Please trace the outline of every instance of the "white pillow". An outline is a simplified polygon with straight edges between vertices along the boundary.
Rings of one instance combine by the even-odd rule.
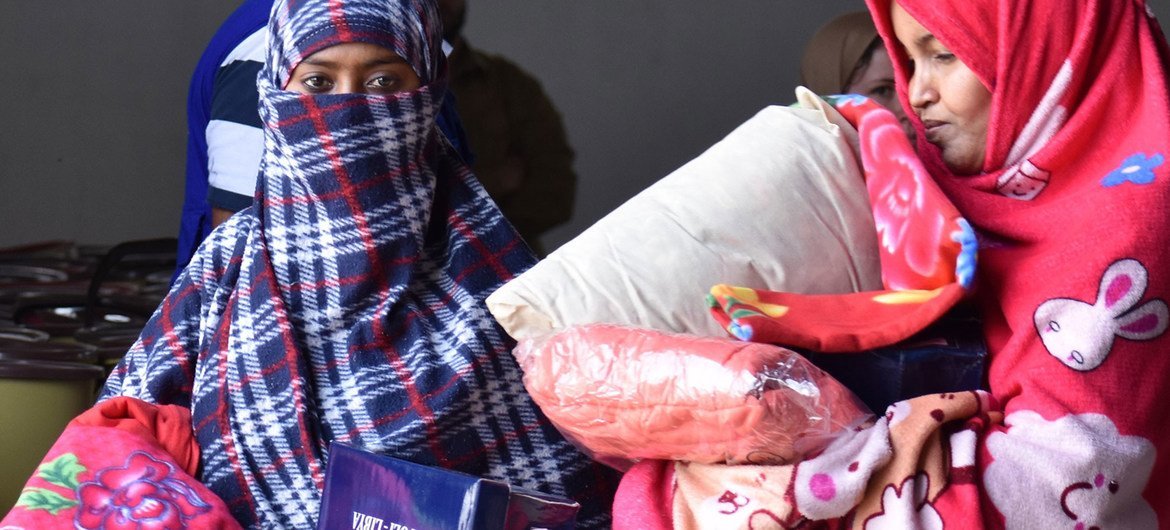
[[[721,283],[762,289],[806,293],[841,293],[881,289],[880,269],[874,224],[859,164],[856,133],[836,111],[803,88],[796,93],[804,108],[767,107],[698,157],[635,196],[529,270],[500,288],[486,299],[489,310],[511,336],[521,340],[579,324],[608,323],[709,336],[726,334],[710,315],[704,298],[713,285]]]

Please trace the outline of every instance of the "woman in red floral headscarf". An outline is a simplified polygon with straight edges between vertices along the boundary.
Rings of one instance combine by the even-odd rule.
[[[894,59],[900,99],[914,114],[923,164],[979,235],[981,247],[975,293],[982,306],[990,355],[989,396],[980,396],[970,413],[955,415],[944,403],[964,396],[936,396],[937,409],[915,400],[893,406],[882,421],[894,449],[877,462],[864,456],[848,464],[839,448],[796,467],[793,487],[796,512],[813,520],[838,515],[856,499],[845,522],[856,528],[1145,528],[1170,527],[1170,429],[1170,390],[1170,339],[1166,299],[1170,298],[1170,167],[1164,163],[1170,144],[1166,43],[1152,14],[1142,0],[980,0],[960,3],[919,0],[868,0],[869,7]],[[919,445],[900,443],[896,430],[928,415],[939,425],[915,427],[933,438]],[[838,464],[864,470],[868,462],[874,468],[860,497],[846,495],[858,478],[835,472]]]
[[[637,467],[639,483],[670,488],[630,490],[638,500],[671,507],[651,518],[622,513],[620,494],[615,527],[635,521],[646,526],[796,527],[813,520],[844,528],[1063,528],[1072,530],[1170,528],[1170,221],[1170,91],[1167,78],[1170,55],[1163,34],[1145,0],[866,0],[894,61],[899,97],[912,114],[923,164],[979,238],[979,264],[972,290],[982,309],[989,352],[988,392],[925,396],[893,405],[873,426],[841,437],[818,455],[789,466],[730,466],[662,465]]]
[[[990,352],[989,387],[995,403],[984,428],[951,443],[952,463],[960,452],[975,457],[973,480],[947,487],[915,509],[922,513],[932,506],[946,527],[1071,528],[1170,528],[1170,430],[1170,390],[1170,339],[1166,300],[1170,298],[1170,166],[1164,164],[1170,145],[1166,44],[1152,13],[1142,0],[982,0],[962,3],[915,0],[867,0],[880,32],[890,44],[902,103],[916,115],[921,156],[937,182],[974,227],[982,242],[976,292],[983,306]]]

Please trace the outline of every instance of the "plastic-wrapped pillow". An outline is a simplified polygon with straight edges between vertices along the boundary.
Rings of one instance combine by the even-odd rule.
[[[765,290],[817,294],[874,290],[882,288],[875,229],[856,149],[856,132],[831,107],[812,104],[807,108],[767,107],[704,153],[635,196],[522,275],[503,286],[486,300],[490,311],[511,336],[520,340],[579,324],[610,323],[699,335],[726,336],[726,332],[709,316],[704,299],[712,284],[743,285]]]
[[[776,346],[607,325],[576,326],[549,336],[521,341],[514,352],[525,373],[524,385],[545,414],[566,436],[597,460],[621,469],[642,458],[711,463],[781,464],[821,448],[833,434],[866,421],[871,415],[849,390],[796,353]]]

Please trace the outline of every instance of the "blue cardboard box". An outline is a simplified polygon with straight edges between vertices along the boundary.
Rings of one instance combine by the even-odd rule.
[[[829,354],[797,350],[817,366],[831,375],[851,390],[876,414],[882,414],[889,405],[899,401],[930,394],[985,389],[984,384],[988,351],[983,338],[981,322],[974,316],[972,308],[960,307],[915,336],[895,345],[859,353],[848,354],[836,353]]]
[[[392,457],[376,454],[343,444],[331,443],[318,530],[572,530],[579,505],[571,500],[511,487],[503,482],[481,478],[449,470],[421,465]]]

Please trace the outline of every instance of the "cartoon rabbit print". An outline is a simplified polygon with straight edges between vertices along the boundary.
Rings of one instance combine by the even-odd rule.
[[[1041,305],[1034,314],[1035,325],[1044,345],[1050,354],[1068,367],[1078,371],[1090,371],[1101,365],[1107,358],[1117,337],[1133,340],[1150,340],[1164,334],[1170,321],[1170,312],[1164,300],[1156,299],[1138,305],[1147,290],[1148,272],[1141,263],[1133,259],[1123,259],[1112,264],[1103,275],[1096,302],[1091,304],[1079,300],[1063,298],[1049,300]]]

